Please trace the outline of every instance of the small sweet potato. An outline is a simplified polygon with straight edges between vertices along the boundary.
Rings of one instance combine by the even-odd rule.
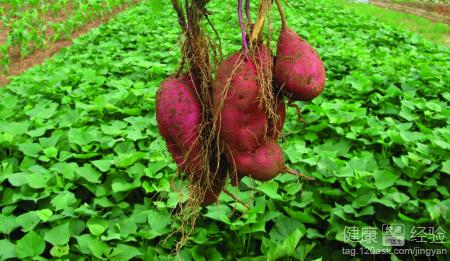
[[[239,179],[245,176],[249,176],[257,180],[262,181],[267,181],[272,179],[285,169],[283,151],[282,153],[281,147],[277,144],[275,140],[268,138],[264,144],[260,146],[253,152],[233,153],[235,163],[236,167],[239,171]]]

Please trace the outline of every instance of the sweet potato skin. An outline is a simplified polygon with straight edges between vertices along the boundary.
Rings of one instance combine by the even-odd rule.
[[[243,176],[249,176],[257,180],[262,181],[267,181],[272,179],[278,175],[285,168],[284,163],[284,158],[283,153],[280,146],[276,142],[274,139],[268,138],[264,144],[260,146],[253,152],[234,153],[234,158],[236,167],[239,171],[239,178]]]
[[[199,128],[202,121],[202,110],[201,105],[195,94],[195,90],[193,82],[189,76],[183,76],[178,78],[170,77],[162,82],[157,93],[156,106],[156,116],[160,133],[165,140],[169,151],[180,169],[188,175],[194,182],[198,182],[204,190],[200,201],[203,206],[209,205],[217,201],[225,184],[226,176],[226,170],[222,169],[210,180],[210,184],[207,184],[207,178],[202,176],[200,152],[201,154],[201,146],[199,142]],[[228,165],[223,164],[223,169]]]
[[[242,52],[237,52],[221,64],[218,69],[217,78],[214,86],[215,90],[214,103],[221,116],[220,135],[221,140],[226,146],[226,155],[231,164],[235,166],[236,174],[231,176],[232,184],[236,185],[243,176],[248,176],[261,181],[267,181],[278,175],[284,169],[284,159],[282,151],[276,141],[285,119],[285,111],[283,95],[277,96],[276,103],[280,119],[276,126],[273,122],[268,120],[258,98],[260,87],[258,81],[257,66],[263,68],[273,61],[270,52],[261,48],[255,52],[256,59],[260,64],[255,65],[253,58],[244,58]],[[223,106],[219,106],[223,90],[228,82],[230,85]]]
[[[166,141],[168,149],[178,166],[185,172],[190,173],[194,173],[198,171],[200,167],[200,160],[198,156],[201,150],[200,145],[198,141],[199,137],[199,127],[202,121],[202,115],[201,106],[193,91],[193,83],[186,78],[177,79],[172,76],[163,82],[157,92],[156,107],[156,117],[160,133]]]
[[[289,28],[285,28],[281,31],[277,48],[277,58],[274,67],[274,73],[276,78],[282,85],[285,92],[295,100],[308,101],[312,100],[320,94],[325,86],[326,77],[325,66],[312,46],[298,36],[298,34]]]
[[[258,100],[258,96],[259,86],[257,80],[257,74],[256,67],[252,60],[244,57],[242,52],[237,52],[221,64],[218,69],[217,78],[214,86],[215,90],[214,101],[214,106],[219,106],[224,88],[230,83],[222,108],[217,107],[216,110],[220,110],[221,119],[220,130],[220,136],[223,142],[233,151],[241,152],[248,151],[254,151],[263,141],[266,134],[266,128],[267,120]]]

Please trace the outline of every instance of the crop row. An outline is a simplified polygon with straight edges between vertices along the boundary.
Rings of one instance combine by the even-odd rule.
[[[50,42],[56,42],[61,40],[70,39],[71,34],[84,26],[88,23],[111,14],[115,9],[124,5],[129,5],[138,1],[134,0],[84,0],[70,1],[66,0],[46,1],[8,1],[7,5],[5,0],[2,0],[0,10],[1,23],[0,28],[6,35],[2,43],[0,39],[0,72],[6,72],[11,62],[11,56],[17,55],[24,59],[38,49],[44,48]]]

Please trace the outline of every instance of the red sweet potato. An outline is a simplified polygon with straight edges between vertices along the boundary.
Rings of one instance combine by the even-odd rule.
[[[274,139],[268,138],[264,144],[260,146],[253,152],[233,153],[236,168],[239,172],[238,175],[239,179],[247,175],[257,180],[262,181],[267,181],[272,179],[285,169],[283,152],[280,147]]]
[[[255,63],[264,63],[269,60],[261,60],[254,62],[252,58],[244,58],[242,52],[238,52],[222,63],[218,68],[217,79],[214,86],[215,87],[214,104],[221,115],[220,136],[222,141],[226,146],[226,153],[229,160],[235,167],[237,176],[232,176],[232,183],[237,184],[238,180],[244,176],[248,175],[258,180],[264,181],[272,179],[284,169],[284,161],[283,154],[279,145],[275,142],[278,132],[274,130],[275,127],[273,122],[268,121],[258,96],[260,88],[258,81],[257,67]],[[285,115],[284,102],[281,95],[276,102],[280,120],[275,128],[281,130]],[[221,107],[222,91],[228,87],[228,88],[223,105]],[[258,59],[259,55],[255,55],[253,58]]]
[[[218,68],[216,81],[214,85],[215,90],[214,101],[215,110],[220,110],[221,117],[220,132],[220,137],[225,144],[234,151],[242,152],[247,151],[254,151],[263,142],[266,135],[266,128],[267,120],[258,100],[258,96],[259,86],[257,80],[257,73],[255,64],[250,58],[244,58],[243,52],[237,52],[221,64]],[[223,105],[222,103],[222,93],[228,88]]]
[[[201,148],[198,141],[199,137],[199,127],[202,121],[201,105],[196,97],[193,93],[193,83],[186,78],[177,79],[172,77],[167,79],[162,83],[160,88],[157,93],[156,106],[156,116],[160,133],[166,141],[169,150],[178,166],[185,172],[193,173],[199,170],[200,164],[200,160],[199,156]]]
[[[322,91],[325,85],[326,76],[324,64],[320,59],[313,47],[304,40],[294,31],[286,27],[281,30],[277,48],[277,56],[274,68],[274,73],[276,78],[283,86],[284,91],[295,100],[310,101],[319,95]]]
[[[165,80],[161,85],[157,93],[156,106],[156,116],[160,133],[165,140],[169,151],[180,169],[196,181],[200,181],[205,190],[205,194],[201,205],[208,205],[216,201],[222,190],[224,184],[226,172],[221,172],[215,176],[209,187],[205,184],[206,180],[202,175],[201,164],[201,146],[199,142],[199,128],[202,121],[202,110],[201,105],[194,93],[194,85],[192,81],[189,77],[185,76],[180,78],[171,77]]]

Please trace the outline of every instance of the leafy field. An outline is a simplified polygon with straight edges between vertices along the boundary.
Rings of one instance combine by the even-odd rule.
[[[363,246],[372,250],[395,251],[390,247],[384,247],[380,241],[382,224],[403,224],[406,229],[406,248],[449,249],[450,127],[450,78],[449,49],[429,42],[414,34],[403,32],[335,6],[332,1],[310,0],[299,3],[291,1],[292,8],[286,9],[289,24],[317,48],[327,67],[327,87],[322,96],[310,104],[302,104],[307,127],[299,121],[293,108],[289,109],[282,143],[289,166],[317,179],[306,184],[289,175],[282,175],[270,182],[260,183],[244,178],[240,189],[228,188],[251,207],[247,209],[226,195],[221,195],[221,203],[205,208],[192,237],[180,254],[181,260],[274,260],[278,258],[338,260],[351,259],[340,249]],[[170,233],[180,225],[171,215],[180,198],[171,186],[176,169],[158,132],[154,111],[155,93],[160,82],[176,70],[180,55],[177,43],[179,32],[174,12],[168,13],[169,6],[154,5],[147,1],[76,40],[72,47],[63,50],[43,65],[31,69],[0,90],[0,260],[16,257],[22,259],[32,257],[80,259],[87,256],[111,260],[145,259],[172,260],[171,251],[179,237]],[[237,19],[230,22],[231,15],[235,15],[235,6],[213,0],[213,22],[221,34],[224,53],[228,55],[240,47]],[[374,228],[377,241],[346,244],[345,233],[348,227]],[[440,244],[428,230],[422,238],[425,243],[418,242],[413,227],[440,227],[447,235]],[[414,260],[412,255],[392,255],[377,258]],[[278,17],[274,11],[272,28],[279,28]],[[359,258],[374,260],[372,256],[365,255]]]
[[[118,8],[125,4],[132,4],[135,0],[78,0],[74,1],[66,0],[52,0],[48,1],[32,0],[0,0],[0,73],[6,73],[11,62],[11,56],[19,55],[22,58],[26,57],[33,53],[36,49],[44,48],[50,42],[56,42],[63,39],[70,39],[72,33],[78,30],[84,26],[89,22],[100,18],[112,13],[114,9]]]

